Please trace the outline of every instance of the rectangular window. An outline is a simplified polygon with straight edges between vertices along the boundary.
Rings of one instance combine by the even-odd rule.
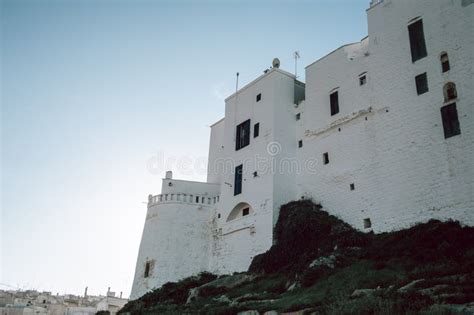
[[[247,216],[249,213],[249,208],[244,208],[242,212],[242,216]]]
[[[324,165],[328,164],[329,162],[329,157],[328,152],[327,152],[323,154],[323,161]]]
[[[364,228],[367,229],[367,228],[371,228],[371,222],[370,218],[367,218],[363,219]]]
[[[301,114],[299,113],[298,112],[295,116],[295,117],[297,121],[301,119]]]
[[[331,116],[335,115],[335,114],[339,113],[339,106],[338,95],[338,91],[336,91],[331,94],[330,95],[330,104]]]
[[[299,148],[303,147],[303,141],[301,140],[298,141],[298,146]]]
[[[427,76],[426,72],[416,76],[415,79],[417,94],[420,95],[425,93],[429,91],[428,86]]]
[[[412,58],[412,63],[427,56],[427,53],[425,41],[423,27],[423,23],[421,19],[413,23],[408,26],[410,45],[411,52]]]
[[[150,262],[146,262],[145,267],[144,276],[145,278],[149,277],[150,273]]]
[[[249,145],[250,139],[250,119],[249,119],[240,124],[236,127],[236,151],[248,145]]]
[[[460,128],[460,124],[458,119],[458,115],[456,106],[456,102],[448,105],[441,107],[441,113],[443,125],[444,133],[446,139],[451,137],[454,136],[461,134]]]
[[[350,184],[350,188],[351,192],[353,190],[355,190],[355,184],[353,183]]]
[[[259,102],[260,101],[262,96],[260,92],[256,97],[256,102]]]
[[[242,190],[242,181],[243,165],[240,165],[235,168],[234,193],[234,196],[237,195],[241,194]]]
[[[253,137],[255,138],[259,136],[259,123],[256,123],[254,126],[254,132]]]
[[[365,85],[367,80],[366,77],[366,75],[361,75],[359,78],[359,82],[360,86]]]

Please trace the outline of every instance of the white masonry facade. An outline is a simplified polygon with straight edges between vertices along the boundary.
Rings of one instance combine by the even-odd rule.
[[[148,210],[138,256],[131,298],[135,299],[169,281],[174,281],[205,271],[221,274],[247,270],[253,257],[268,250],[273,242],[273,231],[281,205],[293,200],[310,199],[322,205],[324,209],[362,231],[382,232],[401,229],[433,218],[443,220],[452,219],[474,226],[474,86],[473,82],[474,50],[474,0],[381,0],[372,2],[367,10],[368,36],[361,41],[343,46],[306,67],[306,83],[299,82],[294,75],[279,69],[278,63],[225,100],[225,117],[211,126],[207,183],[176,180],[169,171],[162,183],[162,194],[149,197]]]

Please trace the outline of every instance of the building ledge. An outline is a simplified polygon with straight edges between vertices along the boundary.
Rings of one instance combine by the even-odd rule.
[[[322,128],[315,130],[306,130],[305,133],[305,137],[309,138],[313,137],[317,137],[337,127],[339,127],[352,121],[362,116],[368,115],[372,115],[376,112],[374,112],[372,107],[368,107],[368,108],[357,111],[359,112],[354,112],[351,114],[340,118],[334,121],[330,124]],[[387,109],[388,108],[383,108],[378,110],[379,111],[386,111]]]

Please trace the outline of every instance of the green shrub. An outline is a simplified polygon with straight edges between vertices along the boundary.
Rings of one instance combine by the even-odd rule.
[[[226,287],[222,286],[214,287],[216,286],[205,286],[199,289],[199,297],[203,297],[204,298],[212,296],[219,296],[225,294],[228,290]]]
[[[327,267],[317,267],[319,268],[314,268],[308,269],[302,274],[300,282],[302,287],[310,287],[323,277],[328,275],[333,272],[333,270]]]

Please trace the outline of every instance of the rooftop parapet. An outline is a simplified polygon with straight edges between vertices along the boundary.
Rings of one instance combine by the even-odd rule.
[[[380,3],[384,2],[384,0],[371,0],[370,3],[370,8],[371,8],[379,4]]]
[[[198,204],[207,206],[215,204],[219,202],[219,195],[214,196],[202,195],[191,194],[179,193],[168,193],[166,194],[161,194],[153,196],[154,195],[149,195],[148,200],[148,207],[150,207],[158,204],[171,203]]]

